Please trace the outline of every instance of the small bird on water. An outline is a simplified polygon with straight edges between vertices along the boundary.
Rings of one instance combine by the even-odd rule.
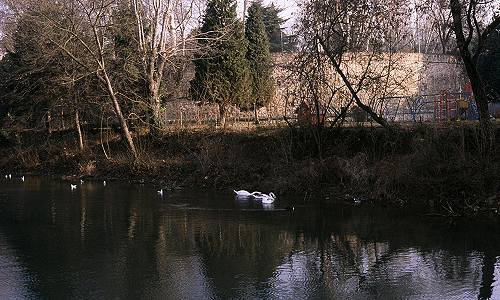
[[[161,190],[157,191],[158,195],[162,197],[163,197],[163,189],[159,189]]]
[[[103,186],[106,186],[106,181],[103,181]]]
[[[25,181],[25,177],[23,176],[22,175],[21,180],[24,182]]]
[[[77,185],[70,184],[72,185],[70,185],[71,189],[71,190],[75,190],[77,187]]]

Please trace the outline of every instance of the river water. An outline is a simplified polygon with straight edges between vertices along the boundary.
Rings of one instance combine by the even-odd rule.
[[[343,206],[320,208],[294,203],[295,210],[291,211],[289,200],[279,198],[273,207],[263,207],[257,203],[234,200],[231,191],[214,193],[186,189],[167,192],[161,198],[153,186],[111,182],[105,186],[100,182],[85,182],[72,192],[69,181],[27,176],[24,182],[15,176],[11,180],[0,178],[0,299],[295,299],[500,299],[500,238],[498,224],[459,221],[452,224],[440,218],[420,217],[379,208]]]

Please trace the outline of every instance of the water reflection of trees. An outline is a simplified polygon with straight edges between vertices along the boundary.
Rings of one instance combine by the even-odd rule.
[[[26,278],[30,279],[30,275],[26,271],[21,263],[17,260],[15,251],[10,247],[8,239],[0,229],[0,299],[14,299],[28,296],[30,294],[24,285]]]
[[[423,293],[432,299],[451,295],[486,298],[491,296],[500,241],[492,226],[457,225],[449,227],[437,220],[407,217],[383,212],[375,213],[353,212],[351,208],[328,210],[299,209],[294,212],[245,212],[172,207],[153,197],[145,197],[145,191],[138,188],[112,189],[90,184],[73,194],[57,184],[47,185],[38,183],[24,190],[15,191],[2,213],[10,221],[1,223],[4,231],[12,237],[13,246],[36,280],[31,288],[47,298],[69,298],[73,296],[114,298],[124,296],[157,298],[190,296],[194,297],[209,296],[219,298],[268,297],[325,298],[410,298]]]
[[[206,276],[212,287],[222,297],[267,296],[260,293],[283,293],[295,296],[323,296],[340,297],[353,294],[361,298],[373,295],[383,295],[387,297],[406,297],[418,295],[424,290],[434,297],[452,294],[457,288],[469,296],[481,286],[481,250],[489,243],[474,235],[472,231],[463,229],[447,230],[443,224],[421,224],[418,218],[399,218],[383,220],[377,218],[342,215],[336,221],[329,215],[308,213],[304,215],[276,214],[271,218],[267,215],[243,216],[239,213],[235,214],[184,210],[180,216],[165,216],[160,219],[161,234],[159,240],[161,244],[158,260],[165,258],[164,252],[189,253],[201,257]],[[278,277],[287,272],[284,281],[295,282],[287,287]],[[470,286],[470,291],[463,291],[463,286]],[[457,244],[457,238],[461,238],[463,242]],[[167,262],[162,269],[168,271]],[[483,273],[483,285],[487,274]],[[293,273],[297,270],[302,270],[297,274]],[[491,281],[487,286],[491,288]]]

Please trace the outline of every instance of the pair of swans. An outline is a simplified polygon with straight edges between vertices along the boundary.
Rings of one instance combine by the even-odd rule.
[[[8,179],[12,179],[12,174],[7,174],[9,175],[5,175],[5,178]],[[25,177],[23,176],[19,178],[21,179],[20,180],[24,182],[25,181]]]
[[[5,178],[8,179],[12,179],[12,175],[10,173],[9,175],[5,175]],[[19,178],[21,179],[20,180],[24,182],[25,181],[25,177],[23,176]]]
[[[234,194],[235,193],[237,198],[248,198],[252,197],[256,200],[262,201],[263,204],[269,204],[274,202],[276,198],[275,194],[272,192],[268,194],[263,193],[256,191],[255,191],[251,193],[245,190],[240,190],[238,191],[234,190]]]

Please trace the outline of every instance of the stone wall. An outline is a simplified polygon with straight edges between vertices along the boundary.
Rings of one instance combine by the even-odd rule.
[[[467,78],[464,72],[460,59],[449,55],[434,55],[414,53],[397,53],[391,55],[383,54],[379,55],[372,61],[371,74],[381,74],[390,69],[388,80],[383,80],[367,85],[366,89],[360,92],[361,99],[381,111],[388,108],[393,109],[409,101],[406,99],[422,96],[430,102],[444,90],[451,92],[461,92]],[[259,110],[260,117],[267,119],[281,119],[285,114],[291,118],[295,117],[295,110],[303,99],[297,99],[289,96],[290,89],[297,85],[296,79],[291,76],[290,66],[294,58],[293,54],[277,54],[273,56],[274,62],[275,97],[269,105]],[[176,123],[187,122],[200,124],[214,122],[218,117],[218,110],[217,105],[209,104],[200,104],[189,100],[186,93],[186,99],[165,103],[164,115],[167,123]],[[365,70],[367,55],[360,54],[345,56],[342,66],[354,83]],[[253,116],[253,112],[243,112],[234,107],[228,110],[228,120],[249,119]],[[333,107],[338,109],[345,104],[346,99],[351,98],[346,89],[343,94],[339,93],[339,98],[332,102]],[[332,82],[342,84],[333,69],[330,73]]]
[[[403,106],[417,99],[428,103],[427,107],[430,112],[432,108],[434,99],[443,91],[453,92],[461,92],[467,80],[460,59],[454,56],[446,55],[433,55],[414,53],[379,54],[374,56],[366,53],[344,54],[342,65],[342,69],[353,83],[357,83],[364,74],[368,73],[370,78],[380,77],[378,81],[372,80],[364,86],[359,93],[361,100],[366,104],[370,104],[379,113],[383,114],[387,111],[392,113],[405,112]],[[291,116],[301,101],[306,99],[295,99],[289,96],[289,91],[294,88],[298,80],[290,76],[290,62],[294,59],[291,54],[276,56],[275,77],[277,81],[277,89],[274,108],[276,109],[275,114],[286,114]],[[331,104],[337,111],[348,102],[351,96],[348,90],[344,87],[338,93]],[[336,72],[332,70],[328,73],[330,77],[330,86],[342,88],[343,84]],[[328,95],[325,100],[328,101]]]

